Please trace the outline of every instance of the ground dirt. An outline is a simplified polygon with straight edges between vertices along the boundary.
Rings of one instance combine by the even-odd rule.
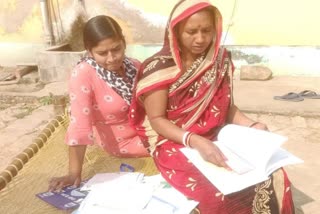
[[[11,107],[21,103],[33,109],[41,105],[39,98],[30,96],[14,96],[4,95],[0,95],[0,110],[3,110]]]
[[[320,151],[320,114],[319,110],[320,103],[320,99],[314,100],[308,100],[298,103],[278,101],[273,100],[272,96],[291,91],[300,91],[306,88],[316,90],[319,86],[320,78],[298,78],[288,77],[286,78],[274,79],[267,82],[245,81],[235,81],[234,88],[235,101],[238,105],[248,116],[254,120],[266,123],[271,131],[288,137],[288,141],[283,146],[289,151],[304,160],[304,163],[285,167],[291,181],[292,181],[293,195],[297,214],[310,214],[317,213],[320,208],[320,187],[318,179],[320,175],[320,159],[318,158]],[[52,101],[54,97],[65,97],[66,91],[65,83],[54,83],[46,85],[40,90],[36,88],[37,82],[29,84],[28,88],[31,92],[24,90],[25,84],[10,86],[15,88],[14,93],[10,92],[11,88],[4,86],[0,86],[0,91],[5,91],[0,94],[0,140],[2,148],[0,151],[0,172],[7,166],[11,159],[27,146],[28,146],[41,130],[54,116],[54,106]]]

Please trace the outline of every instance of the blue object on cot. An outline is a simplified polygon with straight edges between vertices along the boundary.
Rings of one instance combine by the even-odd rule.
[[[134,167],[133,167],[130,165],[125,163],[121,163],[120,168],[120,172],[134,172],[135,171]]]

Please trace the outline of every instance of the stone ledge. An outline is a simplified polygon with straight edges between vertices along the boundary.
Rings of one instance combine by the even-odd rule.
[[[85,56],[86,51],[72,51],[72,50],[69,44],[61,44],[63,45],[54,46],[47,49],[38,53],[37,59],[38,69],[40,81],[44,83],[48,83],[60,81],[67,81],[70,72],[76,64],[81,58]]]

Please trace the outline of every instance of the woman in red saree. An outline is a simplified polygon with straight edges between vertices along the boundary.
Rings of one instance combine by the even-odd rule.
[[[172,12],[167,26],[163,48],[157,53],[145,61],[139,75],[139,81],[136,87],[135,97],[132,101],[130,115],[132,124],[143,139],[144,144],[148,149],[163,177],[174,187],[188,197],[199,202],[198,210],[201,214],[226,213],[232,214],[239,213],[283,213],[290,214],[294,212],[289,180],[282,169],[274,173],[269,180],[235,193],[224,195],[204,177],[201,173],[180,151],[180,147],[189,146],[199,151],[203,158],[219,166],[228,168],[222,153],[212,142],[216,137],[219,131],[225,124],[230,123],[261,129],[268,129],[264,124],[253,121],[247,117],[232,103],[232,80],[233,66],[229,54],[220,44],[222,29],[222,18],[220,12],[207,0],[185,0],[177,3]]]

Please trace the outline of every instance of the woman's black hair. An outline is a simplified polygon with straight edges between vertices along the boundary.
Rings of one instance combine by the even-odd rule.
[[[119,24],[112,18],[108,16],[104,15],[99,15],[92,18],[85,24],[83,32],[83,37],[84,47],[88,50],[90,50],[97,45],[101,41],[108,38],[112,38],[122,40],[126,45],[125,39],[122,33],[122,30]]]

